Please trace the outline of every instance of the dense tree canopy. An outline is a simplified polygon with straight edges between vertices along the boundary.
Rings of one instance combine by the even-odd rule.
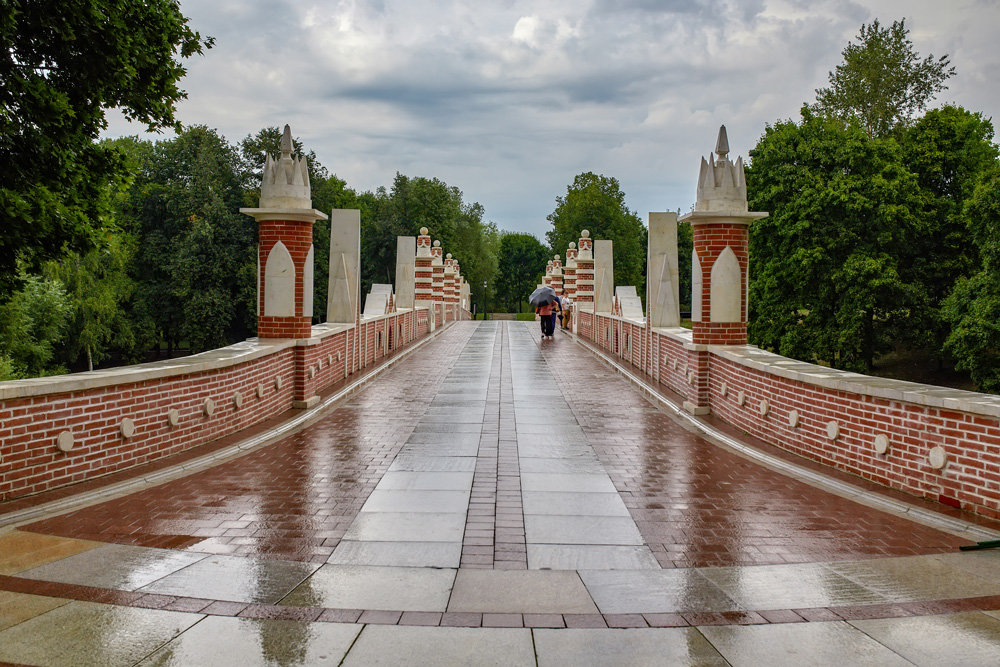
[[[578,241],[582,230],[589,229],[592,238],[613,241],[615,285],[635,286],[640,294],[644,294],[647,231],[635,212],[628,209],[619,182],[614,178],[587,172],[576,176],[564,195],[556,198],[556,209],[546,217],[552,224],[552,229],[546,233],[546,239],[554,253],[563,256],[569,243]]]
[[[496,310],[507,312],[521,312],[530,294],[541,281],[547,261],[550,257],[549,250],[533,235],[525,233],[503,233],[500,239],[496,285]]]
[[[789,356],[827,362],[838,368],[869,369],[877,353],[888,350],[916,307],[923,303],[920,285],[907,281],[895,250],[909,246],[923,231],[919,215],[921,196],[915,176],[905,169],[900,149],[893,139],[871,139],[857,126],[837,119],[817,117],[804,108],[801,123],[781,122],[767,128],[763,137],[750,154],[753,167],[746,172],[751,210],[771,211],[770,217],[752,224],[750,238],[751,275],[750,300],[750,340]]]
[[[1000,169],[996,165],[981,179],[965,206],[969,235],[980,251],[981,261],[979,270],[969,278],[961,278],[945,303],[944,316],[952,324],[945,348],[955,356],[958,367],[969,371],[974,381],[982,390],[1000,393]]]
[[[7,165],[0,173],[0,210],[4,231],[0,238],[0,295],[16,285],[18,255],[34,269],[45,259],[59,256],[67,246],[82,252],[100,242],[99,230],[107,220],[106,185],[123,175],[123,161],[111,145],[96,142],[108,108],[119,108],[127,118],[145,123],[152,129],[175,126],[174,105],[185,96],[178,84],[185,71],[181,61],[212,45],[189,27],[175,0],[127,0],[111,3],[98,0],[66,0],[57,7],[50,3],[10,0],[0,5],[0,36],[4,47],[0,55],[0,163]]]
[[[884,137],[896,127],[907,124],[916,114],[925,109],[932,98],[946,88],[945,81],[956,73],[947,56],[935,59],[933,54],[921,59],[914,49],[903,19],[884,29],[876,19],[869,25],[862,25],[856,42],[848,45],[842,53],[843,61],[829,75],[830,87],[815,90],[817,94],[815,108],[817,113],[842,118],[856,118],[871,137]]]

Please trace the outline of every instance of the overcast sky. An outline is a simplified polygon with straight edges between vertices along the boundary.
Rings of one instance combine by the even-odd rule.
[[[699,158],[713,149],[719,124],[727,124],[732,156],[746,155],[770,122],[797,116],[802,102],[811,102],[862,23],[905,18],[918,53],[950,56],[958,72],[940,98],[996,118],[1000,109],[1000,50],[996,45],[1000,3],[994,0],[554,0],[549,2],[432,0],[180,0],[193,28],[216,39],[215,48],[186,62],[189,72],[181,84],[190,97],[178,107],[182,123],[213,126],[233,142],[264,127],[290,124],[294,135],[330,170],[359,192],[390,185],[395,173],[440,178],[484,206],[487,218],[504,230],[530,232],[541,239],[550,226],[545,219],[576,174],[589,170],[619,179],[630,206],[645,223],[648,211],[688,210],[694,201]],[[137,132],[112,116],[109,137]]]

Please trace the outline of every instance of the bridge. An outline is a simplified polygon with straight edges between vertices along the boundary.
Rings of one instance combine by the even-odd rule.
[[[957,548],[1000,537],[995,517],[997,425],[992,397],[840,373],[768,354],[738,341],[745,309],[738,215],[702,209],[695,243],[729,239],[713,252],[699,244],[703,314],[692,331],[672,326],[669,236],[670,215],[651,216],[651,312],[637,312],[628,290],[611,290],[611,246],[582,234],[563,264],[549,266],[546,283],[575,286],[575,329],[541,341],[535,323],[469,320],[459,267],[427,233],[399,240],[397,285],[373,289],[362,308],[358,291],[355,213],[333,211],[328,323],[313,326],[304,315],[311,272],[305,232],[316,217],[292,171],[249,212],[262,224],[260,338],[184,360],[0,384],[0,661],[22,664],[296,664],[385,662],[427,664],[787,664],[990,664],[1000,644],[1000,553]],[[727,270],[712,268],[735,245]],[[721,237],[710,225],[731,226]]]

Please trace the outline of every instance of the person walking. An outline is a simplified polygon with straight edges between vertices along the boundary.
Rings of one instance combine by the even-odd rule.
[[[555,317],[557,309],[559,308],[558,297],[554,300],[536,307],[535,312],[540,317],[540,321],[542,338],[553,338]]]
[[[569,330],[571,325],[572,309],[572,303],[570,299],[566,294],[565,289],[560,296],[560,304],[562,313],[560,317],[562,328],[564,330]]]

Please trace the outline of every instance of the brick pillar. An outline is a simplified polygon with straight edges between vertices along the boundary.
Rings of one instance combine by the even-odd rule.
[[[258,265],[258,338],[310,338],[313,310],[313,263],[312,228],[315,221],[328,217],[312,207],[306,158],[292,156],[291,130],[286,124],[281,142],[281,153],[278,160],[266,155],[258,208],[241,208],[240,212],[254,217],[259,226]]]
[[[455,304],[458,302],[456,286],[456,275],[454,267],[455,263],[450,252],[445,256],[444,265],[444,281],[443,298],[447,311],[446,319],[449,317],[457,319]]]
[[[576,300],[579,310],[593,311],[594,291],[594,268],[593,241],[588,230],[583,230],[577,246],[576,267]]]
[[[557,295],[561,295],[563,288],[563,273],[561,260],[559,255],[555,255],[552,261],[552,264],[550,286],[554,289]]]
[[[566,261],[563,270],[563,286],[567,295],[571,300],[575,300],[576,296],[577,262],[576,264],[577,251],[575,242],[571,242],[566,252]]]
[[[431,248],[431,238],[428,234],[428,229],[425,227],[420,229],[420,234],[417,238],[416,247],[415,270],[415,303],[421,307],[429,307],[432,300],[432,278],[433,274]]]
[[[689,375],[689,383],[694,381],[684,405],[689,412],[708,413],[710,400],[707,345],[745,345],[747,341],[748,236],[749,224],[768,215],[762,212],[749,212],[743,163],[741,157],[734,163],[728,159],[729,146],[726,128],[721,126],[714,155],[710,154],[709,159],[702,158],[698,183],[696,204],[693,211],[681,217],[678,221],[690,221],[693,231],[692,278],[692,344],[688,345],[689,364],[695,373]]]
[[[443,250],[440,245],[440,241],[435,240],[431,249],[431,254],[432,258],[431,265],[432,269],[431,300],[437,303],[443,302],[444,298],[444,277]]]

